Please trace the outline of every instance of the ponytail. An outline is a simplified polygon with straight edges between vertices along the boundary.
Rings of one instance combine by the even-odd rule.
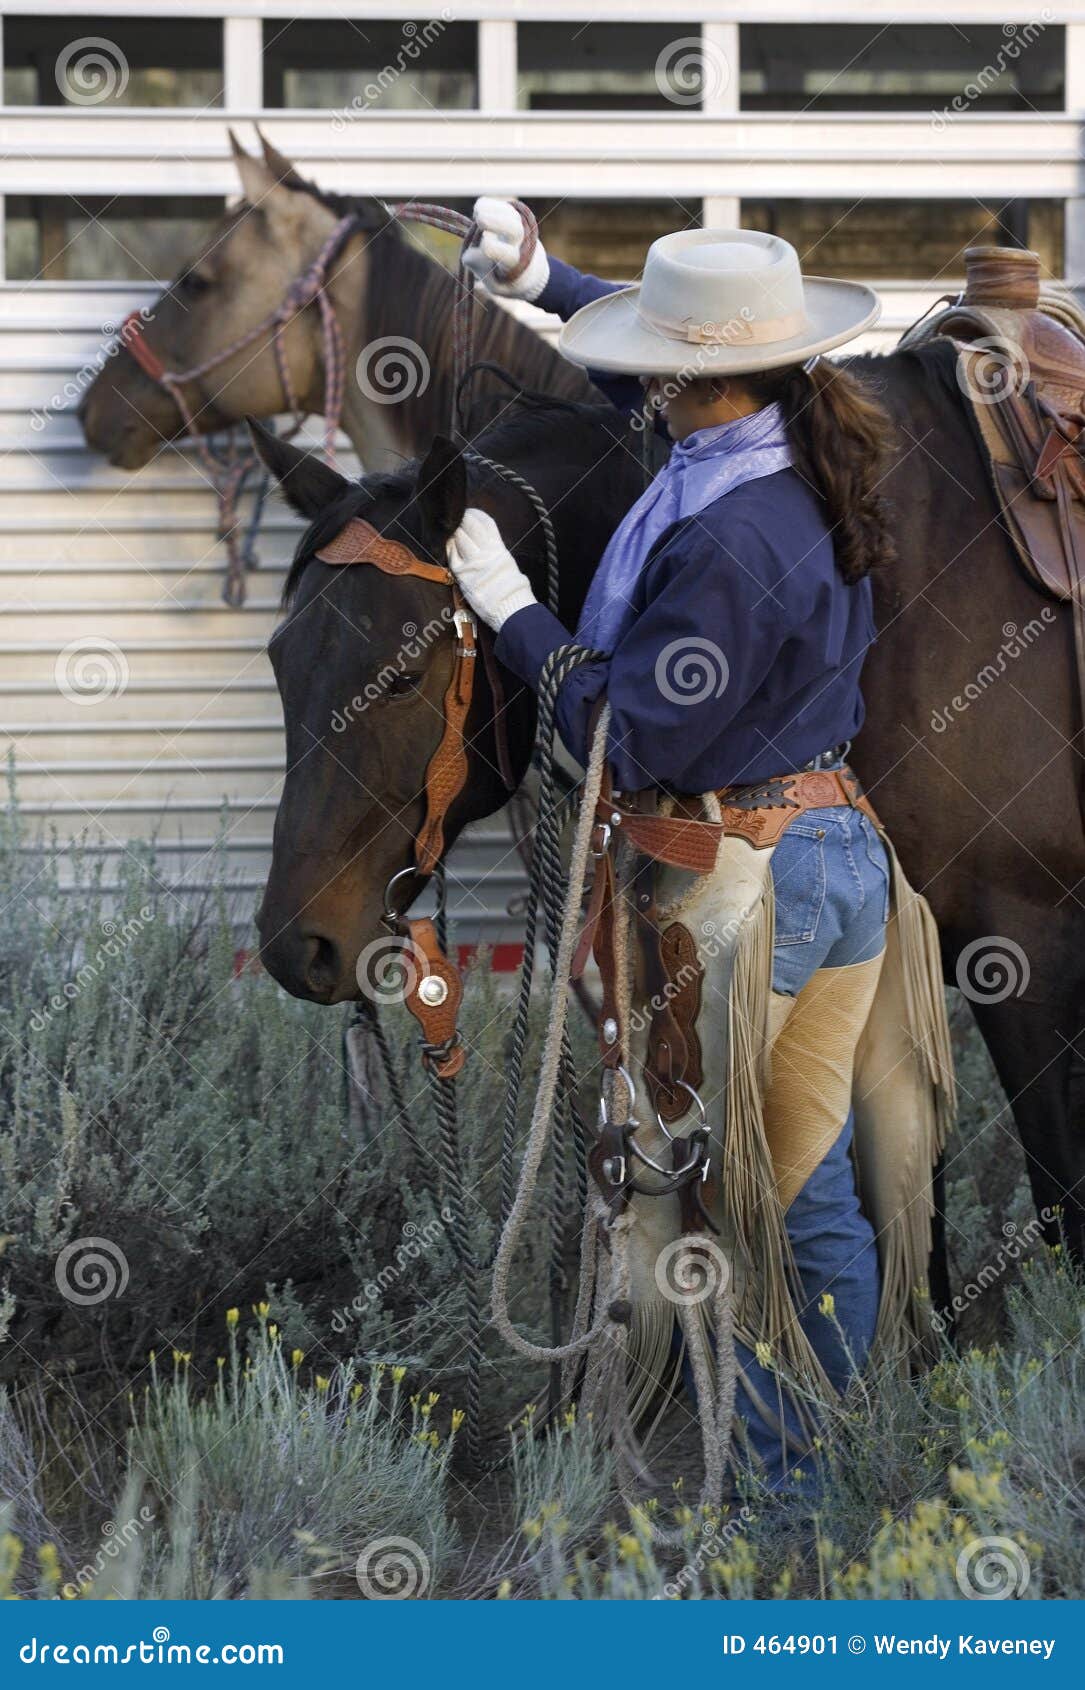
[[[896,550],[890,533],[891,507],[880,489],[891,458],[895,434],[888,414],[847,369],[818,358],[811,363],[737,377],[748,394],[764,403],[780,404],[796,469],[811,485],[824,504],[839,570],[849,584],[892,562]]]

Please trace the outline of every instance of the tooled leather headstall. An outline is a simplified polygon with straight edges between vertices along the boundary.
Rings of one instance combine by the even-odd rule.
[[[452,673],[444,695],[442,736],[425,770],[425,817],[414,842],[414,871],[422,877],[432,876],[443,854],[448,813],[465,786],[468,770],[465,729],[474,693],[476,661],[479,649],[478,630],[450,568],[421,560],[406,544],[382,535],[369,521],[354,516],[332,540],[314,554],[326,565],[370,564],[388,575],[414,577],[450,588],[456,644]],[[452,1078],[461,1070],[467,1053],[455,1025],[463,988],[458,969],[441,951],[434,924],[428,917],[409,920],[390,915],[416,966],[408,967],[409,985],[404,1001],[421,1028],[423,1061],[439,1078]],[[503,717],[496,669],[489,669],[490,649],[483,648],[499,721]]]

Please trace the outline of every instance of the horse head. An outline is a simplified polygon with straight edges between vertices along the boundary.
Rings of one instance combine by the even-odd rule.
[[[199,371],[181,387],[197,432],[214,432],[248,416],[269,417],[289,408],[270,320],[321,254],[340,221],[349,216],[358,225],[329,263],[327,294],[337,321],[343,349],[342,425],[367,468],[384,468],[420,451],[449,416],[455,371],[450,321],[459,286],[447,269],[405,236],[400,222],[376,199],[326,192],[309,182],[261,135],[262,158],[248,155],[230,132],[244,199],[226,214],[156,302],[122,330],[78,410],[88,445],[125,470],[142,467],[162,444],[185,433],[185,422],[173,397],[135,355],[137,349],[168,372]],[[586,377],[512,314],[479,298],[475,326],[477,357],[500,363],[526,386],[586,401],[592,394]],[[278,344],[296,402],[304,412],[322,412],[325,395],[323,316],[316,301],[290,313]],[[476,427],[499,414],[508,402],[504,390],[477,398],[473,415]]]
[[[422,565],[445,566],[447,545],[467,505],[467,475],[462,455],[450,442],[439,437],[423,462],[410,470],[351,484],[312,456],[254,427],[256,446],[291,504],[311,521],[288,581],[289,613],[268,645],[285,717],[287,773],[275,827],[271,872],[258,918],[262,958],[272,975],[293,994],[329,1003],[363,995],[368,983],[363,961],[380,943],[385,886],[415,863],[415,844],[426,817],[426,773],[443,735],[446,699],[462,629],[455,626],[451,586],[413,575],[391,576],[362,562],[339,566],[316,557],[354,518],[362,518],[388,540],[399,541]],[[468,774],[443,823],[446,847],[467,823],[495,811],[508,795],[499,771],[494,697],[484,664],[476,663],[471,707],[463,729]],[[502,712],[515,780],[523,777],[531,746],[531,702],[519,688]],[[401,907],[417,892],[422,878],[405,875],[399,884]]]
[[[219,355],[259,327],[284,301],[293,283],[314,263],[347,206],[313,188],[261,134],[262,158],[247,154],[231,131],[230,138],[243,192],[243,202],[227,212],[157,300],[121,332],[78,410],[87,444],[119,468],[136,469],[149,461],[161,444],[185,433],[184,421],[174,399],[132,354],[132,330],[162,367],[173,372],[192,370],[214,359],[213,367],[184,385],[185,396],[199,432],[213,432],[253,415],[268,417],[288,408],[270,331],[219,362]],[[317,307],[295,312],[282,331],[281,348],[297,400],[304,410],[322,410],[324,378]],[[367,234],[390,227],[388,215],[376,201],[350,201],[349,209],[363,228],[350,255],[350,287],[344,291],[353,308],[365,288]]]
[[[447,545],[468,503],[488,510],[541,598],[545,598],[546,558],[542,524],[523,491],[439,437],[422,462],[351,484],[316,458],[254,426],[256,446],[292,506],[309,520],[286,585],[288,613],[268,645],[285,717],[287,771],[274,831],[272,864],[258,920],[262,957],[273,976],[293,994],[329,1004],[367,994],[367,960],[382,942],[386,885],[415,862],[415,845],[427,816],[426,775],[442,736],[458,641],[449,582],[386,572],[365,562],[334,563],[319,557],[356,517],[439,575],[446,564]],[[550,513],[563,570],[559,614],[574,626],[590,576],[616,523],[639,489],[642,472],[624,422],[606,408],[546,400],[517,411],[478,442],[484,453],[530,479]],[[478,661],[463,735],[468,773],[444,820],[444,847],[450,846],[466,824],[495,812],[507,797],[495,719],[495,695],[486,663]],[[518,785],[529,763],[535,720],[535,696],[509,673],[499,671],[500,708],[511,779]],[[397,913],[418,893],[422,879],[404,874],[398,885]]]

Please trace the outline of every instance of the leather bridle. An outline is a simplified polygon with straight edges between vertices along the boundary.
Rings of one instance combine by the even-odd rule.
[[[196,366],[183,370],[170,370],[144,339],[146,321],[139,311],[132,311],[121,326],[120,342],[147,376],[166,392],[181,414],[184,434],[194,441],[219,499],[219,535],[227,545],[229,563],[224,594],[227,603],[236,607],[245,601],[245,571],[251,560],[244,557],[237,537],[237,501],[244,479],[256,460],[254,451],[232,444],[229,454],[222,458],[212,450],[183,389],[229,360],[269,332],[284,397],[294,417],[294,433],[306,418],[296,391],[282,341],[284,327],[315,301],[320,309],[323,340],[325,454],[334,468],[335,446],[344,397],[345,361],[343,336],[327,286],[330,270],[349,239],[364,226],[358,216],[348,215],[339,220],[314,261],[293,281],[278,305],[251,329]]]
[[[477,658],[481,649],[493,696],[501,766],[507,788],[515,785],[508,767],[507,747],[503,747],[504,711],[500,680],[489,640],[481,641],[477,624],[450,569],[419,558],[405,543],[384,536],[367,520],[356,516],[314,556],[328,565],[368,564],[388,575],[418,579],[446,586],[450,590],[456,643],[452,672],[444,694],[442,736],[427,765],[424,784],[425,812],[413,845],[413,863],[393,874],[384,888],[382,922],[409,950],[405,1004],[421,1027],[423,1064],[441,1079],[450,1079],[460,1072],[467,1055],[456,1024],[463,989],[459,970],[442,949],[434,921],[428,917],[407,919],[396,906],[396,883],[435,876],[444,851],[446,827],[450,810],[463,791],[468,775],[466,725],[474,696]]]

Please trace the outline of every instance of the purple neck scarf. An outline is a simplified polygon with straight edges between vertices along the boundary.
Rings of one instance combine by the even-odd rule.
[[[779,404],[774,404],[725,424],[699,430],[674,445],[669,461],[615,529],[590,586],[577,629],[577,641],[611,653],[634,619],[633,594],[644,562],[653,544],[671,524],[703,509],[740,484],[775,473],[791,465],[792,457]]]

